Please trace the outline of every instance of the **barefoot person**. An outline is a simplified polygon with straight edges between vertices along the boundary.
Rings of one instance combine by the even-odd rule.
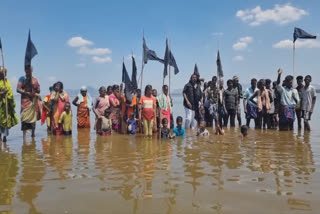
[[[316,101],[316,91],[314,87],[310,84],[312,80],[311,76],[310,75],[306,75],[304,81],[305,81],[305,85],[301,90],[302,104],[301,108],[302,112],[302,117],[304,120],[304,129],[308,131],[310,131],[310,126],[309,121],[311,120],[311,116],[314,110],[315,105]]]
[[[3,143],[7,141],[7,137],[9,134],[9,129],[19,123],[18,118],[15,112],[15,106],[16,106],[10,81],[6,79],[6,69],[1,67],[0,70],[0,141],[1,139]]]
[[[40,119],[40,109],[41,103],[39,103],[40,98],[40,86],[37,79],[32,75],[33,69],[34,68],[30,65],[26,65],[25,68],[25,76],[20,77],[18,83],[17,89],[17,93],[21,94],[21,129],[23,132],[23,136],[25,139],[27,130],[31,130],[31,136],[35,138],[35,133],[36,121]]]
[[[87,89],[86,86],[82,86],[80,90],[80,92],[74,99],[72,103],[74,105],[77,107],[77,118],[78,128],[90,128],[90,111],[92,107],[92,99],[90,95],[90,94],[87,93]]]

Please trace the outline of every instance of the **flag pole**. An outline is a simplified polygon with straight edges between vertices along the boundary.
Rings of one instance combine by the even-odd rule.
[[[141,82],[140,83],[140,89],[142,93],[142,88],[143,78],[144,64],[144,49],[142,49],[142,64],[140,76],[139,78]],[[143,40],[144,38],[144,29],[143,31]]]
[[[6,126],[8,126],[8,93],[6,93],[5,98],[5,104],[6,102],[5,106],[6,120]],[[1,46],[1,52],[2,62],[2,66],[3,72],[5,71],[4,68],[5,70],[4,56],[3,52],[3,48]],[[5,90],[7,90],[6,77],[6,73],[4,73],[4,83]]]
[[[295,41],[293,44],[293,78],[295,78]]]
[[[169,88],[168,86],[169,95],[171,95],[171,67],[169,64]],[[170,41],[169,39],[169,44],[168,44],[170,52],[171,54],[170,45]]]

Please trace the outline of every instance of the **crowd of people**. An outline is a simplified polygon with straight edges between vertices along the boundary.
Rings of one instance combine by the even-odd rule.
[[[196,72],[192,75],[189,82],[185,86],[183,91],[184,101],[184,106],[186,114],[186,128],[195,128],[198,123],[201,127],[205,121],[207,126],[215,126],[215,130],[216,134],[224,134],[223,128],[229,125],[234,128],[237,119],[239,125],[244,133],[250,126],[250,121],[254,119],[255,129],[266,129],[293,130],[295,118],[297,118],[298,124],[298,129],[302,129],[301,121],[304,120],[304,129],[310,132],[310,122],[312,113],[313,113],[316,101],[316,89],[311,85],[312,77],[309,75],[296,77],[297,87],[293,89],[294,77],[288,74],[281,83],[282,69],[277,70],[278,76],[277,80],[272,82],[270,79],[251,79],[251,86],[243,92],[242,86],[239,82],[239,78],[235,76],[231,79],[227,80],[227,87],[224,89],[223,80],[213,76],[211,81],[205,83]],[[242,126],[241,115],[241,99],[243,99],[243,109],[246,120],[246,124]]]
[[[294,77],[289,75],[281,82],[282,69],[278,69],[278,79],[273,82],[269,79],[251,79],[251,86],[244,91],[237,75],[226,81],[228,86],[224,87],[223,79],[213,75],[212,80],[207,82],[196,72],[191,75],[189,82],[185,85],[182,93],[185,112],[185,125],[181,116],[176,117],[176,126],[174,126],[174,118],[172,112],[173,103],[167,85],[163,85],[160,95],[151,85],[146,85],[143,96],[140,89],[136,89],[134,93],[129,97],[123,92],[126,87],[122,84],[99,88],[99,96],[93,100],[85,86],[81,87],[79,94],[70,102],[68,93],[64,89],[63,83],[59,81],[49,88],[50,92],[42,101],[40,94],[40,85],[38,81],[32,74],[33,70],[32,66],[25,66],[25,75],[19,78],[17,91],[21,96],[21,128],[25,139],[27,131],[31,129],[31,137],[35,136],[36,122],[41,119],[41,125],[46,124],[49,133],[56,135],[72,135],[72,117],[71,104],[77,107],[77,125],[79,129],[91,127],[90,120],[90,111],[95,115],[94,129],[98,135],[109,135],[113,132],[133,135],[137,133],[142,133],[149,138],[156,134],[159,138],[173,138],[177,136],[185,136],[185,129],[197,128],[197,136],[209,136],[208,127],[212,127],[217,135],[223,135],[225,126],[235,127],[236,119],[244,137],[253,119],[256,129],[269,129],[292,130],[296,117],[298,122],[298,128],[301,129],[303,120],[305,130],[310,131],[310,122],[316,101],[316,90],[311,84],[312,79],[310,75],[296,77],[297,87],[293,88]],[[6,78],[6,69],[1,67],[0,76],[0,126],[1,140],[6,142],[10,128],[18,124],[19,120],[15,112],[15,102],[11,85]],[[246,119],[246,124],[242,124],[241,117],[241,105]]]

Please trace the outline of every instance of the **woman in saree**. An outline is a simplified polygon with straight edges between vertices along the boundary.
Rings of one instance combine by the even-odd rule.
[[[21,129],[23,132],[23,136],[25,140],[27,130],[31,130],[31,136],[35,138],[35,133],[36,121],[41,119],[41,115],[40,90],[40,86],[37,79],[32,75],[33,69],[31,65],[27,65],[25,68],[25,76],[20,77],[18,83],[17,89],[17,93],[21,93],[21,114],[20,112],[21,120]]]
[[[170,96],[168,94],[168,87],[167,85],[163,85],[162,89],[163,93],[157,96],[157,100],[160,108],[161,109],[160,114],[160,120],[161,122],[163,118],[166,118],[168,121],[168,129],[172,128],[174,127],[170,127],[171,115],[171,110],[172,104]]]
[[[69,97],[67,93],[63,90],[63,83],[59,81],[60,82],[55,83],[54,86],[54,90],[51,94],[50,98],[51,102],[52,114],[52,118],[51,123],[52,121],[51,129],[52,127],[52,133],[55,135],[61,135],[62,133],[62,128],[63,127],[59,126],[59,121],[60,117],[64,110],[64,108],[65,102],[69,102]]]
[[[103,86],[99,88],[99,95],[94,102],[93,107],[93,112],[94,112],[96,116],[95,129],[98,134],[102,134],[101,129],[102,116],[104,116],[104,114],[105,110],[109,108],[110,105],[109,100],[109,96],[106,94],[107,92],[106,88]]]
[[[8,71],[4,68],[0,68],[0,141],[1,139],[3,143],[7,141],[7,137],[9,134],[9,129],[17,124],[18,124],[19,121],[15,111],[16,104],[13,95],[13,93],[10,81],[6,79],[6,71]]]
[[[90,94],[87,93],[87,89],[86,86],[82,86],[80,90],[80,92],[74,99],[72,103],[77,107],[77,118],[78,128],[90,128],[90,111],[92,107],[92,99],[90,95]]]
[[[110,105],[111,113],[110,117],[112,121],[112,129],[118,132],[120,131],[121,115],[121,108],[120,101],[121,97],[120,93],[120,89],[119,85],[114,85],[112,89],[113,89],[113,93],[110,95],[109,96]]]

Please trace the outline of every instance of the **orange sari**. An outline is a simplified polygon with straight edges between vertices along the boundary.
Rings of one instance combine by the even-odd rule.
[[[90,115],[89,110],[87,104],[87,96],[85,96],[83,102],[82,102],[78,105],[77,112],[77,116],[78,128],[90,128]]]

